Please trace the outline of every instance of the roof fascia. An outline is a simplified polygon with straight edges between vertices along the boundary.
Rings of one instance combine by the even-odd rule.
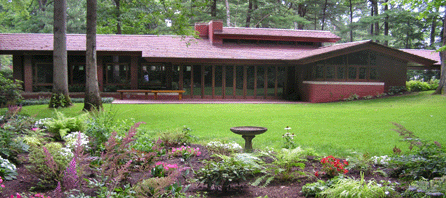
[[[280,65],[285,66],[289,65],[289,61],[277,60],[262,60],[240,59],[210,59],[188,58],[172,58],[164,57],[166,58],[148,57],[144,57],[144,59],[148,62],[171,62],[175,64],[206,64],[227,65],[238,65],[242,66],[255,65],[259,66],[262,65]]]
[[[432,66],[436,61],[429,59],[398,50],[369,41],[365,43],[358,45],[349,47],[342,49],[332,51],[316,55],[302,59],[296,61],[296,63],[301,64],[306,64],[328,59],[331,58],[344,55],[366,50],[371,50],[383,54],[401,59],[407,61],[412,61],[427,66]]]
[[[284,41],[288,41],[309,42],[333,42],[333,43],[338,41],[342,38],[321,38],[301,37],[292,37],[286,36],[288,37],[282,36],[274,36],[264,35],[266,36],[258,35],[250,35],[236,34],[238,35],[230,34],[215,34],[214,36],[218,38],[225,39],[233,39],[254,40],[263,40]]]

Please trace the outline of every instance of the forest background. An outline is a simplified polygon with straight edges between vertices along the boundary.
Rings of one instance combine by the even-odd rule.
[[[224,26],[235,27],[270,28],[316,30],[325,30],[330,31],[341,37],[340,43],[363,40],[371,40],[387,46],[399,49],[438,49],[441,45],[441,38],[443,23],[443,9],[438,6],[431,6],[427,3],[417,3],[415,7],[410,2],[379,0],[137,0],[103,0],[98,2],[97,17],[97,34],[138,34],[193,35],[193,25],[198,22],[205,22],[218,19],[224,21]],[[53,0],[0,0],[0,33],[53,33]],[[86,34],[86,0],[67,0],[67,34]],[[12,65],[11,56],[0,56],[0,66],[5,67]],[[419,74],[428,72],[418,70]],[[434,76],[432,72],[428,77]]]

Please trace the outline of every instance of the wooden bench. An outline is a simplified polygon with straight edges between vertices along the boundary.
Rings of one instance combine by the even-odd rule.
[[[123,100],[124,96],[123,98],[124,93],[145,93],[146,99],[148,99],[148,93],[154,93],[154,99],[157,100],[158,98],[158,93],[178,93],[179,99],[180,100],[182,100],[182,94],[186,91],[182,90],[117,90],[118,93],[120,93],[120,99]]]

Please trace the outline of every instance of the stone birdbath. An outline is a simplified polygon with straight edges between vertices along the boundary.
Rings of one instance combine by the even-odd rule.
[[[241,126],[237,127],[234,127],[230,128],[231,131],[236,134],[242,135],[242,139],[243,137],[245,140],[245,147],[244,151],[247,152],[252,152],[253,148],[252,147],[252,140],[255,136],[263,133],[267,131],[267,128],[263,127],[249,126]]]

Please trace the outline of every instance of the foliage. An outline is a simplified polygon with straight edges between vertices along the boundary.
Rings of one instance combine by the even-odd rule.
[[[202,168],[197,171],[195,176],[198,181],[206,185],[210,189],[213,187],[218,190],[218,188],[224,192],[228,190],[232,184],[245,180],[247,176],[253,174],[254,168],[248,164],[233,157],[229,157],[221,155],[215,155],[221,159],[221,161],[205,160],[202,162],[206,165]]]
[[[430,90],[430,86],[431,87],[427,82],[415,81],[409,81],[405,83],[408,91],[414,92],[421,91],[426,91]]]
[[[66,135],[71,132],[78,131],[85,131],[86,127],[87,126],[86,121],[89,115],[85,113],[80,115],[76,117],[67,117],[62,113],[59,111],[55,111],[56,116],[54,119],[48,120],[44,123],[48,131],[49,132],[53,134],[54,139],[58,140],[62,140],[62,138]]]
[[[142,181],[136,184],[133,188],[136,193],[136,197],[140,198],[151,197],[186,197],[184,192],[188,189],[182,187],[181,183],[175,181],[178,180],[175,178],[176,174],[172,174],[167,177],[153,177]]]
[[[0,74],[0,107],[4,107],[6,105],[19,103],[22,99],[21,92],[22,94],[22,87],[21,85],[22,81],[9,79],[5,77],[1,72]]]
[[[153,168],[152,168],[150,172],[153,177],[164,177],[171,173],[177,169],[178,169],[178,165],[176,164],[169,164],[162,162],[157,162]]]
[[[67,135],[62,138],[65,142],[65,146],[73,150],[75,149],[75,146],[80,146],[86,149],[87,150],[89,149],[88,144],[89,144],[88,137],[84,134],[80,132],[74,132]],[[76,145],[79,143],[81,145]],[[80,142],[77,141],[80,140]]]
[[[190,146],[184,147],[186,146],[182,146],[178,148],[172,148],[170,155],[176,157],[180,157],[184,160],[186,161],[190,159],[192,157],[196,156],[200,156],[201,154],[198,147],[196,148],[191,148]]]
[[[116,111],[113,111],[110,107],[110,110],[105,110],[93,112],[90,114],[91,116],[90,120],[87,123],[87,128],[84,133],[90,138],[90,146],[92,152],[97,152],[93,154],[99,154],[105,149],[104,144],[111,136],[112,132],[116,132],[117,136],[122,136],[126,135],[126,132],[136,123],[131,119],[118,119]]]
[[[395,192],[392,187],[385,185],[380,184],[373,180],[365,181],[363,173],[360,178],[362,179],[358,180],[350,178],[346,178],[340,179],[329,188],[319,193],[320,197],[324,197],[328,198],[350,197],[360,198],[362,197],[366,198],[373,197],[391,197]]]
[[[53,93],[50,99],[49,106],[49,108],[63,108],[71,106],[72,104],[70,97],[61,93]]]
[[[29,131],[29,129],[31,129],[34,123],[34,118],[32,117],[22,115],[18,115],[10,116],[6,115],[5,117],[8,118],[6,123],[3,126],[4,129],[18,133],[24,134],[25,133]]]
[[[328,177],[333,178],[333,177],[338,175],[339,174],[345,174],[349,171],[344,167],[349,165],[348,161],[346,160],[341,161],[340,159],[336,159],[331,155],[321,159],[322,169],[323,173],[325,173]]]
[[[314,197],[320,193],[321,192],[327,189],[328,187],[326,184],[326,182],[322,180],[318,180],[317,182],[312,183],[308,183],[303,186],[302,187],[302,191],[301,191],[305,196],[306,197]]]
[[[50,100],[49,98],[41,98],[39,99],[27,99],[21,100],[19,104],[23,106],[36,105],[49,104]],[[102,103],[112,103],[114,99],[115,98],[109,97],[103,97],[102,99]],[[72,103],[84,103],[84,98],[71,98]]]
[[[176,129],[171,131],[167,131],[160,134],[160,139],[164,146],[168,147],[172,147],[184,145],[189,145],[192,139],[192,135],[190,135],[191,129],[190,129],[185,126],[184,125],[183,129]]]
[[[229,155],[233,153],[237,153],[241,151],[242,151],[243,148],[238,144],[235,142],[228,142],[214,141],[210,141],[212,142],[208,142],[206,145],[207,150],[215,154],[218,154]]]
[[[282,136],[284,144],[283,148],[289,149],[293,149],[296,148],[296,145],[294,141],[294,137],[295,137],[294,133],[289,133],[290,128],[291,129],[288,125],[285,129],[287,132],[284,134]]]
[[[409,148],[410,150],[409,154],[405,155],[396,156],[391,160],[390,165],[393,169],[392,175],[395,176],[408,178],[412,179],[416,179],[425,178],[430,179],[441,176],[446,175],[446,152],[444,148],[437,142],[424,141],[419,138],[415,136],[413,132],[408,130],[401,125],[394,123],[397,129],[393,129],[402,137],[403,137],[403,141],[409,144]]]
[[[43,147],[31,147],[31,150],[29,154],[29,161],[31,165],[27,167],[29,171],[38,177],[39,181],[35,189],[54,189],[56,186],[58,181],[62,180],[65,169],[68,165],[73,155],[69,149],[63,148],[61,143],[52,142],[47,144]]]
[[[373,165],[373,161],[372,157],[369,153],[359,154],[359,153],[352,157],[348,157],[348,164],[350,165],[346,166],[351,170],[356,170],[362,172],[366,175],[368,175],[372,173],[373,169],[372,170]]]
[[[344,99],[345,101],[349,101],[358,100],[359,98],[360,97],[356,94],[352,93],[352,95],[351,93],[349,97]]]
[[[129,171],[128,169],[132,163],[130,146],[134,139],[137,129],[142,122],[140,122],[133,125],[125,136],[119,139],[116,132],[113,132],[105,144],[105,149],[102,153],[100,158],[102,163],[100,169],[100,175],[104,180],[107,185],[109,191],[116,188],[125,177]]]
[[[22,141],[22,140],[15,138],[16,134],[14,132],[0,128],[0,157],[4,158],[13,162],[17,162],[17,155],[20,153],[29,151],[28,150],[29,146]]]
[[[6,180],[11,180],[16,179],[16,177],[18,174],[16,168],[16,166],[7,159],[3,159],[0,155],[0,176]]]
[[[422,197],[443,197],[446,193],[446,176],[442,176],[444,177],[435,178],[431,180],[423,179],[416,181],[412,182],[409,187],[404,194],[404,197],[417,197],[415,198]]]
[[[388,94],[390,95],[401,94],[406,91],[407,88],[404,86],[391,86],[389,89]]]

